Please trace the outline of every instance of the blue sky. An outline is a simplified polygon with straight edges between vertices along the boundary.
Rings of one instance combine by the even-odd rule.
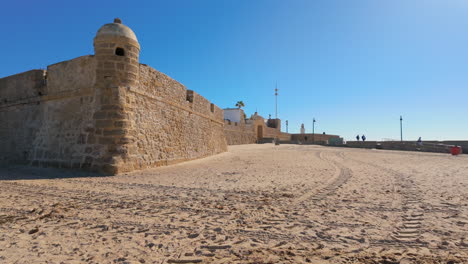
[[[140,62],[147,64],[168,75],[204,96],[222,108],[231,107],[239,100],[243,100],[248,116],[256,110],[265,117],[275,112],[274,88],[277,81],[279,90],[278,105],[279,118],[289,121],[289,132],[298,132],[302,122],[308,132],[312,130],[312,117],[317,118],[316,131],[340,135],[350,141],[357,134],[365,134],[369,140],[399,139],[399,115],[404,117],[404,139],[415,140],[420,136],[424,139],[468,139],[468,2],[463,0],[240,0],[111,1],[6,1],[0,11],[2,59],[0,77],[38,68],[45,68],[50,64],[93,53],[92,40],[98,28],[118,17],[136,33],[141,45]]]

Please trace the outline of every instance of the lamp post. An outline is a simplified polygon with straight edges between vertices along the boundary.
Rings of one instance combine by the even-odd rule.
[[[288,133],[288,120],[286,120],[285,124],[286,122],[286,133]]]
[[[313,119],[313,127],[312,140],[313,144],[314,142],[314,137],[315,131],[314,133],[315,127],[315,123],[316,121],[314,117]]]
[[[403,141],[403,137],[402,126],[402,122],[403,120],[401,115],[400,118],[400,129],[401,143]]]

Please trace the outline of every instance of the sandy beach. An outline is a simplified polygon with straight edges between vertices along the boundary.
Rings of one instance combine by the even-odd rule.
[[[384,264],[433,263],[468,263],[468,155],[453,156],[445,154],[324,147],[319,146],[265,144],[230,146],[228,152],[207,158],[159,168],[106,177],[80,172],[24,167],[0,168],[0,263],[380,263]]]

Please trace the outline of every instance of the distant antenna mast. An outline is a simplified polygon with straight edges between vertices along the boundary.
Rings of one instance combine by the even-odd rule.
[[[275,114],[277,120],[278,118],[277,104],[277,100],[278,92],[277,83],[276,82],[275,93]]]

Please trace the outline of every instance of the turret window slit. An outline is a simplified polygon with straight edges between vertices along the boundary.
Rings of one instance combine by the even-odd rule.
[[[115,53],[115,55],[120,56],[125,56],[125,52],[123,48],[118,48],[120,47],[116,48]]]

